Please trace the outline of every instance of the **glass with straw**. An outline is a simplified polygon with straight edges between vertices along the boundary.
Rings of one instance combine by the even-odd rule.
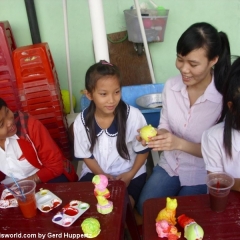
[[[224,172],[213,172],[215,173],[210,173],[207,175],[207,179],[206,183],[207,183],[210,201],[210,206],[213,211],[218,212],[223,212],[226,208],[228,201],[228,196],[231,188],[234,184],[234,178],[228,174]]]
[[[30,180],[21,180],[19,181],[15,181],[15,185],[14,183],[10,188],[11,192],[17,200],[20,208],[24,217],[27,218],[31,218],[35,216],[37,212],[37,206],[36,202],[35,193],[36,184],[34,181]]]

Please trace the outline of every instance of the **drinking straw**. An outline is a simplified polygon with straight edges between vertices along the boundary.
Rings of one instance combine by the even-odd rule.
[[[216,188],[217,188],[217,192],[219,192],[219,189],[220,185],[219,181],[217,181]]]
[[[15,192],[7,186],[4,184],[4,186],[9,192],[13,194],[13,196],[18,194],[15,193],[17,192]]]
[[[21,193],[24,201],[26,200],[26,197],[23,192],[22,189],[19,185],[16,180],[13,176],[14,175],[10,174],[11,177],[17,186]]]

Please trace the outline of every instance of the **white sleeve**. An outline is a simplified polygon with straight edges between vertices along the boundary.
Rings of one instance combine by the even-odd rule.
[[[222,154],[223,146],[222,146],[217,138],[219,138],[211,134],[212,133],[211,129],[206,131],[205,131],[202,136],[201,145],[201,149],[203,157],[205,163],[205,167],[207,171],[213,172],[220,171],[224,171],[224,169],[222,161],[223,157]]]
[[[90,146],[90,141],[89,141],[85,127],[82,122],[81,118],[81,114],[79,114],[76,118],[73,125],[74,135],[74,153],[75,157],[80,158],[89,158],[93,155],[92,154],[89,150]]]

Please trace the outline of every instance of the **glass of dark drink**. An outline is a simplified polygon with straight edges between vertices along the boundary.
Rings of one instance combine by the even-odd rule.
[[[223,212],[226,208],[228,201],[228,196],[232,186],[234,185],[234,178],[230,175],[224,172],[215,172],[213,173],[209,173],[207,176],[207,183],[210,201],[210,207],[213,211],[218,212]]]

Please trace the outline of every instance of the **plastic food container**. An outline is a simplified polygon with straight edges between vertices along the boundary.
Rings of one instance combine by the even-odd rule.
[[[148,9],[146,10],[142,10],[141,14],[145,31],[146,37],[148,42],[162,42],[164,41],[164,37],[168,16],[169,10],[165,9],[165,10],[158,11],[156,10]],[[124,12],[126,24],[128,35],[128,40],[135,43],[143,43],[141,32],[136,9],[132,9],[128,10],[124,10]]]
[[[71,200],[70,203],[64,206],[61,211],[60,211],[53,217],[52,222],[65,227],[71,226],[90,206],[89,204],[78,200]]]
[[[59,206],[62,202],[63,201],[50,191],[46,189],[40,189],[40,191],[35,194],[37,204],[37,208],[41,211],[46,213]]]

